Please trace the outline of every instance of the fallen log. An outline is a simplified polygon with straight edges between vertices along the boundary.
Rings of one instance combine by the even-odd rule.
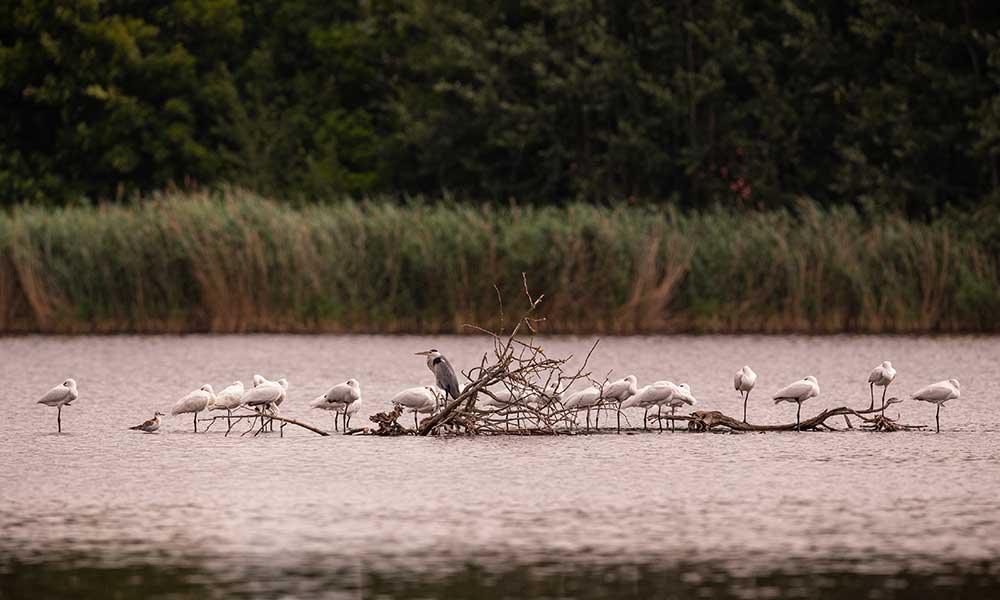
[[[813,417],[802,420],[799,424],[793,423],[769,425],[758,425],[747,423],[718,411],[693,411],[690,415],[654,414],[649,415],[647,420],[687,421],[688,430],[694,432],[705,432],[717,428],[726,428],[732,431],[747,432],[789,431],[804,430],[817,430],[821,427],[836,430],[825,422],[834,417],[843,416],[846,420],[849,415],[862,419],[862,426],[865,430],[889,432],[926,429],[926,425],[912,425],[902,424],[881,414],[881,409],[865,410],[856,410],[845,406],[825,410]]]

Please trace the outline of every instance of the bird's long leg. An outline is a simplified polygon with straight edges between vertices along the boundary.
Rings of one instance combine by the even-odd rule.
[[[57,429],[60,434],[61,432],[61,405],[57,407]]]
[[[658,405],[658,412],[657,412],[659,431],[661,432],[663,431],[662,420],[662,405]]]
[[[193,422],[194,426],[194,432],[197,433],[197,417],[198,413],[196,411],[194,414],[194,418]]]
[[[590,427],[590,407],[587,407],[586,412],[586,429],[589,433]]]
[[[873,410],[874,408],[874,394],[873,390],[874,386],[874,382],[870,382],[871,403],[869,409],[869,410]]]
[[[621,401],[618,402],[617,413],[617,431],[620,435],[621,429]]]
[[[936,432],[940,434],[940,409],[941,405],[939,404],[937,405],[936,418]]]
[[[345,423],[345,433],[348,431],[350,419],[350,415],[349,415],[345,413],[346,422]]]
[[[749,395],[749,391],[748,389],[745,393],[744,400],[744,409],[743,422],[747,424],[747,404]]]
[[[885,400],[886,392],[888,384],[885,386],[883,386],[882,404],[881,407],[882,411],[882,415],[884,418],[885,404]]]
[[[801,431],[800,426],[800,418],[801,406],[801,402],[798,403],[797,414],[797,420],[796,429],[797,431]]]
[[[414,411],[414,430],[416,431],[418,428],[417,415],[417,411]]]
[[[644,411],[643,428],[648,431],[648,413],[649,407],[646,407]]]
[[[599,420],[601,408],[601,405],[598,405],[597,411],[595,417],[595,430],[599,430]]]
[[[232,427],[232,423],[231,416],[232,411],[231,409],[227,409],[227,434],[231,431]]]

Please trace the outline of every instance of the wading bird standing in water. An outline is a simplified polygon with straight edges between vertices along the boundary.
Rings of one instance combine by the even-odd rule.
[[[736,372],[734,379],[735,390],[739,392],[743,396],[744,406],[743,422],[747,424],[747,404],[750,391],[754,388],[757,379],[757,375],[749,366],[745,365]]]
[[[232,426],[231,416],[232,410],[237,408],[241,405],[245,390],[242,381],[236,381],[224,388],[216,395],[214,403],[210,410],[227,410],[227,422],[228,430],[231,430]]]
[[[620,410],[636,407],[644,409],[643,425],[643,429],[648,429],[648,413],[650,408],[657,405],[659,413],[661,403],[668,401],[673,394],[676,387],[671,381],[657,381],[640,389],[633,395],[620,405]],[[662,432],[662,420],[659,420],[659,428]]]
[[[311,405],[312,408],[335,411],[335,432],[338,428],[338,414],[343,412],[344,430],[346,432],[349,425],[350,417],[360,409],[362,401],[360,383],[353,378],[334,386],[323,395],[315,399]]]
[[[626,400],[637,393],[637,379],[634,375],[630,375],[613,382],[605,384],[603,392],[604,398],[618,403],[617,418],[617,429],[620,434],[621,404]]]
[[[172,409],[172,415],[177,415],[187,413],[194,413],[194,432],[197,433],[197,414],[211,408],[214,402],[215,396],[213,388],[210,384],[205,384],[199,389],[188,394],[176,402]]]
[[[129,428],[128,429],[142,431],[148,433],[155,433],[161,426],[160,416],[166,416],[162,413],[156,411],[153,418],[145,421],[138,425]]]
[[[796,429],[800,431],[800,415],[802,402],[810,398],[818,396],[820,392],[817,378],[810,375],[783,388],[773,395],[775,405],[783,401],[798,403]]]
[[[414,414],[414,430],[418,429],[417,413],[433,413],[437,408],[439,403],[442,399],[439,395],[440,391],[430,386],[425,386],[406,389],[396,394],[390,401],[392,404],[401,406],[406,409],[412,410]]]
[[[933,403],[937,405],[936,420],[936,431],[940,433],[940,408],[949,400],[960,398],[960,385],[958,379],[950,379],[932,384],[923,388],[911,395],[912,399]]]
[[[269,411],[272,415],[277,412],[277,408],[284,400],[287,394],[288,384],[287,380],[283,378],[276,381],[269,380],[259,375],[254,375],[254,382],[255,386],[251,389],[246,391],[243,397],[243,404],[260,413],[262,432],[264,427],[264,413]]]
[[[37,403],[52,407],[57,407],[57,431],[61,434],[61,407],[67,406],[79,396],[76,382],[73,378],[69,378],[59,385],[49,390]]]
[[[436,349],[429,349],[431,350],[414,353],[417,355],[422,355],[427,357],[426,362],[428,369],[434,373],[438,387],[446,392],[447,395],[453,399],[457,399],[461,393],[458,381],[454,370],[449,361]]]
[[[602,400],[601,389],[596,387],[589,387],[571,394],[566,400],[565,405],[566,409],[578,411],[585,408],[587,412],[586,417],[586,428],[588,432],[590,428],[590,412],[592,407],[599,406]],[[575,424],[575,416],[571,423]]]
[[[868,379],[870,384],[871,402],[869,410],[874,410],[874,387],[877,386],[883,387],[882,402],[882,410],[884,416],[886,390],[888,386],[894,379],[896,375],[896,371],[892,366],[891,361],[883,361],[880,365],[875,367],[871,372]]]
[[[692,406],[698,403],[691,392],[690,385],[683,383],[675,386],[669,398],[659,404],[670,407],[672,416],[676,415],[676,409],[685,405]],[[671,432],[675,431],[675,422],[672,418],[671,423]]]

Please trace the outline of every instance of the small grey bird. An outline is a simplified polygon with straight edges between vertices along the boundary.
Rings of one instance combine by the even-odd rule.
[[[457,399],[461,393],[457,377],[453,368],[448,360],[436,349],[429,350],[415,353],[417,355],[422,355],[427,357],[426,362],[428,369],[435,374],[437,386],[446,392],[449,397]]]

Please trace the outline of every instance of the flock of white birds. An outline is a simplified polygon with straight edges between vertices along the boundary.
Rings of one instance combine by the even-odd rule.
[[[554,384],[545,387],[543,393],[537,390],[493,389],[479,398],[481,408],[507,409],[519,404],[543,406],[558,400],[569,412],[587,411],[587,428],[590,429],[590,410],[604,407],[616,405],[620,430],[621,410],[636,408],[644,409],[644,427],[650,410],[668,408],[675,414],[676,409],[697,404],[689,384],[657,381],[640,388],[634,375],[592,386],[567,395]],[[273,381],[255,374],[252,387],[246,389],[241,381],[236,381],[216,393],[211,384],[206,384],[179,399],[170,411],[172,415],[193,414],[194,432],[198,431],[198,413],[224,409],[230,417],[234,409],[245,407],[263,415],[275,416],[287,396],[288,382],[283,378]],[[438,410],[449,396],[456,397],[458,392],[446,393],[443,388],[451,387],[443,378],[439,363],[447,361],[434,349],[428,359],[428,368],[438,376],[439,385],[409,388],[394,395],[389,402],[413,412],[415,428],[418,414],[431,414]],[[335,430],[343,423],[344,431],[348,430],[352,416],[358,413],[362,405],[361,385],[355,378],[332,386],[325,394],[312,401],[311,407],[334,412]],[[809,375],[782,388],[771,396],[775,403],[792,402],[798,404],[796,424],[800,423],[802,403],[821,394],[817,377]],[[949,379],[928,385],[913,393],[909,398],[937,404],[936,423],[940,432],[940,407],[950,400],[960,398],[960,385],[958,379]],[[37,403],[57,408],[57,428],[61,433],[61,409],[80,397],[75,379],[68,379],[47,392]],[[870,411],[875,410],[875,387],[882,387],[881,410],[898,399],[885,400],[886,388],[895,380],[896,372],[889,360],[872,369],[868,379],[871,395]],[[757,382],[757,374],[747,365],[735,373],[734,387],[744,402],[743,422],[747,422],[747,401]],[[160,429],[162,412],[154,412],[154,417],[130,429],[151,433]]]

